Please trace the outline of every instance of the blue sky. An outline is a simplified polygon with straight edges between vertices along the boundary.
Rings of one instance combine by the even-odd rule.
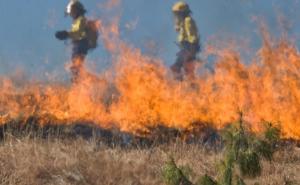
[[[0,39],[2,42],[0,45],[0,74],[9,74],[17,70],[23,70],[30,76],[45,76],[46,73],[53,74],[59,73],[63,76],[68,74],[64,70],[64,64],[70,58],[70,53],[64,43],[55,39],[53,35],[57,30],[66,29],[70,27],[71,22],[70,18],[64,18],[64,9],[69,0],[0,0]],[[287,19],[291,21],[292,27],[289,31],[290,35],[299,39],[300,29],[300,4],[299,0],[187,0],[193,12],[193,16],[197,23],[200,31],[203,46],[211,36],[217,36],[233,38],[246,38],[250,40],[250,46],[255,49],[260,46],[260,40],[256,23],[252,21],[252,16],[258,16],[265,19],[271,31],[275,34],[279,34],[278,23],[278,15],[283,14]],[[173,21],[170,9],[176,0],[123,0],[120,8],[121,20],[120,25],[122,38],[137,47],[141,48],[144,53],[148,52],[146,45],[151,41],[156,43],[160,49],[157,54],[168,66],[174,61],[177,48],[174,42],[176,39],[176,34],[173,29]],[[103,68],[109,64],[109,56],[105,50],[100,46],[97,50],[93,51],[89,57],[90,60],[96,61],[98,67]],[[90,14],[98,15],[105,19],[104,10],[100,9],[95,5],[106,2],[102,0],[81,0]],[[128,23],[137,23],[135,29],[129,30],[124,26]]]

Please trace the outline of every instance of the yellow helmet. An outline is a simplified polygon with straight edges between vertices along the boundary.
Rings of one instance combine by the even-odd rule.
[[[175,3],[172,9],[173,12],[190,12],[190,8],[189,8],[188,4],[182,1],[178,1],[180,2]]]

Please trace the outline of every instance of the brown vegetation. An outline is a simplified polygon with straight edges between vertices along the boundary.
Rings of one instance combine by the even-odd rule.
[[[173,156],[177,164],[190,167],[194,173],[190,174],[192,179],[200,176],[206,174],[216,177],[217,173],[216,167],[223,154],[206,150],[201,145],[189,144],[190,145],[177,142],[144,148],[135,147],[133,148],[124,148],[117,146],[108,146],[100,142],[94,140],[74,139],[57,139],[53,138],[43,139],[36,137],[32,138],[26,137],[16,137],[7,135],[0,145],[0,184],[50,184],[56,185],[77,184],[117,184],[115,185],[163,184],[161,169],[171,154]],[[264,161],[262,176],[254,180],[246,180],[246,184],[255,184],[253,183],[278,185],[289,184],[300,182],[300,152],[299,148],[292,146],[282,148],[282,149],[274,154],[274,162]]]

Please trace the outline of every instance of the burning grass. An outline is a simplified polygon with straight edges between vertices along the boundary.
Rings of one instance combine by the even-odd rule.
[[[79,83],[71,86],[52,84],[41,84],[29,82],[24,82],[19,85],[7,78],[0,79],[0,124],[31,119],[31,117],[37,117],[41,126],[49,124],[69,124],[82,121],[91,123],[105,129],[115,129],[133,134],[148,133],[158,126],[180,130],[193,130],[203,127],[204,123],[216,129],[222,129],[229,123],[238,119],[238,111],[242,111],[249,127],[256,132],[261,132],[263,128],[263,122],[270,121],[279,125],[282,131],[282,137],[287,138],[300,139],[300,132],[298,114],[300,110],[299,102],[300,92],[299,88],[300,70],[299,62],[300,58],[298,49],[292,44],[286,41],[267,40],[249,65],[245,65],[238,52],[229,49],[215,50],[210,48],[210,52],[216,56],[216,63],[213,74],[204,68],[199,69],[203,73],[192,82],[187,80],[177,81],[172,78],[167,67],[159,59],[143,55],[140,50],[132,47],[120,41],[117,54],[113,53],[114,66],[103,74],[91,74],[85,69]]]
[[[149,134],[158,127],[171,128],[186,131],[196,130],[207,125],[215,129],[222,129],[228,124],[238,119],[240,110],[244,113],[244,118],[251,129],[255,132],[262,132],[264,121],[276,122],[280,126],[283,138],[300,139],[300,122],[299,118],[300,106],[299,102],[300,94],[300,55],[296,45],[284,38],[276,39],[269,35],[267,31],[263,28],[263,45],[252,59],[251,63],[247,65],[234,46],[219,48],[213,45],[207,45],[204,53],[215,57],[213,73],[202,65],[199,66],[197,78],[192,81],[186,80],[178,81],[173,78],[169,70],[159,58],[145,55],[140,50],[123,41],[119,37],[118,18],[106,24],[104,20],[99,28],[105,46],[112,56],[112,67],[100,74],[91,74],[87,69],[83,69],[78,83],[71,85],[64,85],[52,83],[43,84],[35,82],[26,81],[18,82],[6,77],[0,77],[0,125],[16,122],[22,124],[33,117],[38,119],[38,124],[42,126],[56,124],[68,125],[78,122],[88,122],[104,129],[115,129],[135,135]]]

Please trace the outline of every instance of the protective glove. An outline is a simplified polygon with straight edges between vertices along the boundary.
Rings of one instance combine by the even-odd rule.
[[[68,33],[67,31],[58,31],[55,33],[55,37],[60,40],[66,40],[67,39],[69,34]]]

